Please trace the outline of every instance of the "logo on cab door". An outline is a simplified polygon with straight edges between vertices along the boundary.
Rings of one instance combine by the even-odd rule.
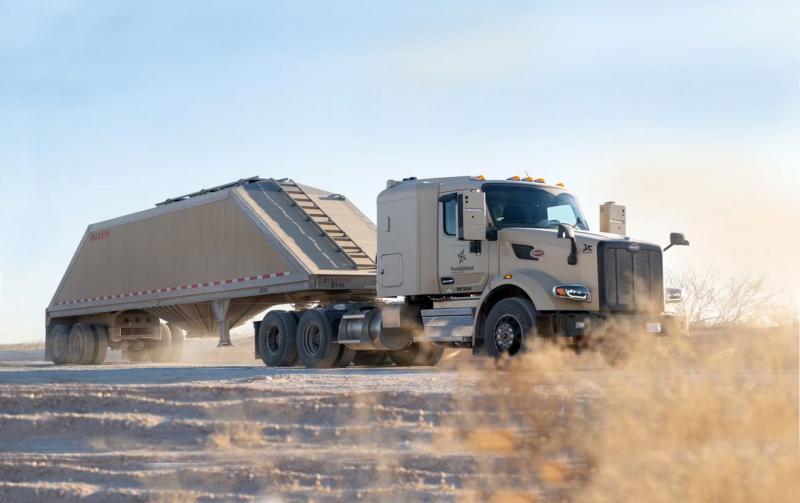
[[[474,271],[474,265],[462,265],[467,259],[465,249],[461,249],[456,255],[457,260],[459,265],[455,266],[450,266],[450,271],[456,273],[460,273]]]

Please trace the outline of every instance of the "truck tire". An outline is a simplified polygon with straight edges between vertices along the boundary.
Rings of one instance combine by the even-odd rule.
[[[508,358],[526,349],[531,339],[537,335],[536,324],[536,312],[534,306],[529,300],[517,297],[502,299],[492,307],[486,319],[484,330],[484,340],[489,356],[496,358]]]
[[[92,327],[95,338],[95,350],[92,359],[91,364],[102,364],[105,360],[107,354],[108,344],[108,330],[106,325],[98,324],[93,324]]]
[[[340,347],[340,351],[334,364],[335,368],[344,368],[348,366],[353,360],[356,355],[356,351],[350,348],[343,344],[338,344]]]
[[[137,350],[130,350],[130,349],[124,352],[124,356],[132,363],[140,363],[148,361],[149,357],[149,352],[147,349]]]
[[[52,340],[52,356],[53,362],[57,365],[61,365],[69,363],[68,350],[67,352],[70,329],[67,325],[55,325],[51,334]]]
[[[388,363],[392,363],[386,351],[358,351],[353,360],[353,365],[366,366],[375,366],[384,365]]]
[[[442,358],[444,351],[444,347],[432,343],[420,342],[413,342],[410,346],[402,350],[390,351],[388,353],[391,360],[398,366],[435,366]]]
[[[171,350],[169,358],[169,361],[173,362],[177,362],[181,360],[183,355],[185,339],[185,335],[182,329],[172,323],[168,323],[167,326],[171,334]]]
[[[94,357],[96,345],[94,331],[90,325],[85,323],[77,323],[72,328],[69,335],[67,351],[70,363],[85,365],[91,364]]]
[[[157,362],[159,363],[171,361],[172,350],[173,346],[171,330],[166,324],[160,324],[160,330],[161,340],[156,342],[155,346],[152,349],[150,358],[153,362]]]
[[[274,310],[267,313],[264,317],[258,331],[258,346],[259,354],[266,365],[270,367],[292,366],[296,364],[298,358],[296,337],[298,325],[295,317],[291,312]]]
[[[336,343],[333,327],[326,315],[324,309],[317,308],[305,311],[301,317],[297,326],[297,352],[301,362],[308,368],[330,368],[334,366],[339,356],[342,345]]]

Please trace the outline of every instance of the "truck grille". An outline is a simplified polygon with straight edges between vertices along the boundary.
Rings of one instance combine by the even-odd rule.
[[[663,280],[662,253],[659,247],[652,245],[628,242],[603,242],[598,247],[598,260],[600,299],[601,309],[616,312],[661,312],[663,308]]]

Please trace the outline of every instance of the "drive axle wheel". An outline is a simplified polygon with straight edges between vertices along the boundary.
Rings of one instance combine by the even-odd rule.
[[[392,363],[386,351],[358,351],[353,360],[353,365],[366,366],[373,366],[384,365]]]
[[[388,353],[391,360],[398,366],[435,366],[442,358],[444,351],[444,347],[435,344],[422,342],[413,342],[410,346],[402,350],[389,351]]]
[[[340,348],[339,354],[333,366],[339,368],[344,368],[348,366],[354,359],[356,355],[356,351],[350,348],[343,344],[338,344]]]
[[[56,325],[53,329],[51,336],[52,338],[52,358],[54,363],[58,365],[69,363],[68,352],[67,352],[70,329],[67,325]]]
[[[259,327],[257,345],[259,355],[267,366],[273,367],[282,366],[292,366],[296,363],[298,358],[296,337],[298,325],[295,317],[291,312],[274,310],[267,313],[264,317]]]
[[[326,316],[324,309],[309,309],[303,313],[297,327],[297,352],[302,363],[309,368],[330,368],[343,361],[340,356],[344,347],[334,342],[335,334],[333,326]]]
[[[536,312],[532,303],[526,299],[514,297],[503,299],[493,306],[486,319],[484,330],[484,339],[488,354],[495,358],[507,358],[515,355],[525,350],[532,338],[536,336]]]
[[[96,341],[94,331],[91,325],[84,323],[78,323],[71,328],[69,337],[67,351],[70,362],[83,365],[91,364],[95,356]]]

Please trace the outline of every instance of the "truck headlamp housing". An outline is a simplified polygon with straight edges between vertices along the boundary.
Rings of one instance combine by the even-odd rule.
[[[683,289],[679,288],[665,288],[665,302],[670,303],[675,303],[683,301]]]
[[[553,287],[553,294],[555,297],[582,302],[591,302],[591,292],[587,287],[580,285],[557,285]]]

